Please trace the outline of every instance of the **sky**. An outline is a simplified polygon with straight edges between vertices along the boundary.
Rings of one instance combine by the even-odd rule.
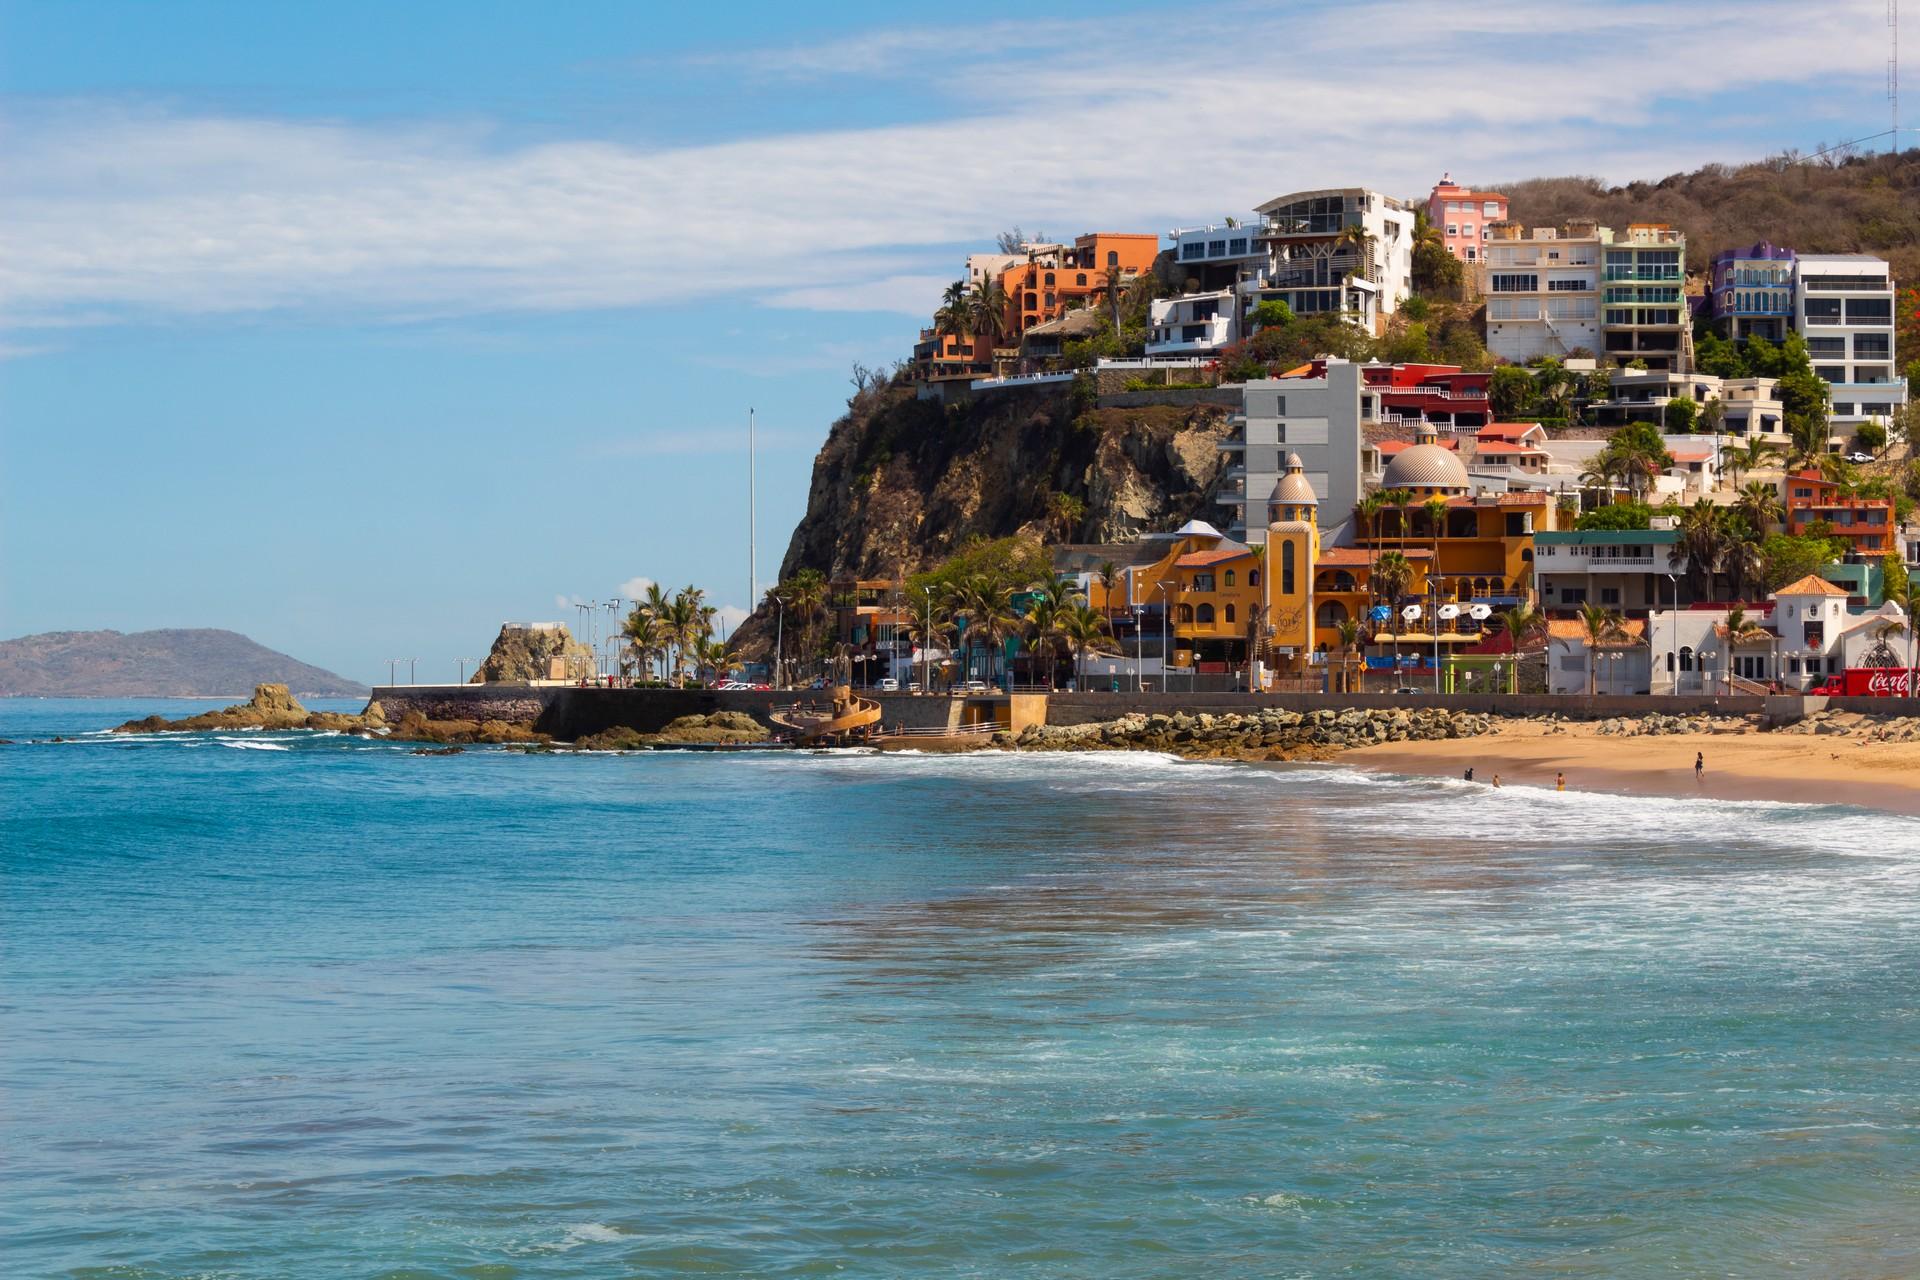
[[[1216,220],[1288,191],[1346,184],[1420,197],[1445,170],[1473,185],[1564,173],[1627,181],[1859,136],[1884,127],[1884,1],[1345,3],[974,5],[933,18],[897,4],[439,3],[0,0],[0,633],[218,625],[368,683],[410,657],[421,680],[451,680],[506,621],[577,620],[575,601],[628,598],[649,582],[701,585],[731,620],[749,603],[747,417],[759,423],[757,582],[773,578],[804,504],[813,457],[851,390],[850,369],[904,358],[945,283],[999,232],[1159,231]]]

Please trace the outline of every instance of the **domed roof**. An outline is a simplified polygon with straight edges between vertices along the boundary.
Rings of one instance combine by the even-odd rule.
[[[1418,443],[1398,453],[1386,466],[1382,481],[1383,488],[1393,489],[1466,491],[1471,483],[1464,466],[1453,452],[1438,445],[1431,428],[1420,431]]]
[[[1318,498],[1304,473],[1302,461],[1297,453],[1289,453],[1286,462],[1286,472],[1278,481],[1269,499],[1270,506],[1290,506],[1317,505]]]

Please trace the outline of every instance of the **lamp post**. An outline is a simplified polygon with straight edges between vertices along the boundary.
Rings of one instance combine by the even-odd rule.
[[[409,667],[409,685],[417,684],[416,674],[417,658],[409,658],[407,660]]]
[[[1670,581],[1670,607],[1673,615],[1670,621],[1670,668],[1673,678],[1671,689],[1672,694],[1678,694],[1677,633],[1678,629],[1677,577],[1672,571],[1665,575]]]
[[[775,688],[785,688],[782,680],[783,668],[783,652],[784,600],[776,596],[777,617],[776,632],[776,648],[772,683]]]
[[[1170,598],[1166,584],[1163,580],[1157,586],[1163,598],[1162,637],[1162,657],[1163,691],[1171,693],[1170,682],[1168,630],[1170,609]]]
[[[1492,666],[1492,670],[1494,679],[1492,692],[1499,693],[1506,691],[1502,681],[1503,666],[1502,662],[1496,659]]]
[[[931,585],[923,586],[925,616],[922,643],[922,661],[923,675],[921,687],[923,695],[931,695],[931,663],[930,654],[932,639],[931,614]]]
[[[1697,655],[1702,663],[1702,673],[1704,690],[1708,695],[1717,697],[1717,689],[1709,674],[1711,663],[1720,656],[1716,650],[1710,649],[1702,649]]]
[[[468,663],[474,663],[477,665],[480,660],[470,657],[462,657],[457,659],[460,673],[459,681],[463,686],[466,682],[465,667]]]
[[[388,659],[390,671],[389,676],[389,687],[393,686],[397,684],[397,665],[404,660],[398,659]]]

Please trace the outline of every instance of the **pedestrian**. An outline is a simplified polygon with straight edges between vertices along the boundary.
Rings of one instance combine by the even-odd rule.
[[[1694,773],[1697,784],[1703,782],[1704,770],[1704,758],[1703,751],[1697,751],[1694,766]]]
[[[1564,772],[1556,772],[1556,791],[1564,791],[1566,787]]]

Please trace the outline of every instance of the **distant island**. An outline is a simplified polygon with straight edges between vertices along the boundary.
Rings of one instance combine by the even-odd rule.
[[[367,686],[269,649],[238,633],[220,629],[168,629],[129,633],[106,630],[44,633],[0,641],[0,697],[201,697],[240,694],[262,684],[282,684],[301,697],[354,697],[369,694]]]

